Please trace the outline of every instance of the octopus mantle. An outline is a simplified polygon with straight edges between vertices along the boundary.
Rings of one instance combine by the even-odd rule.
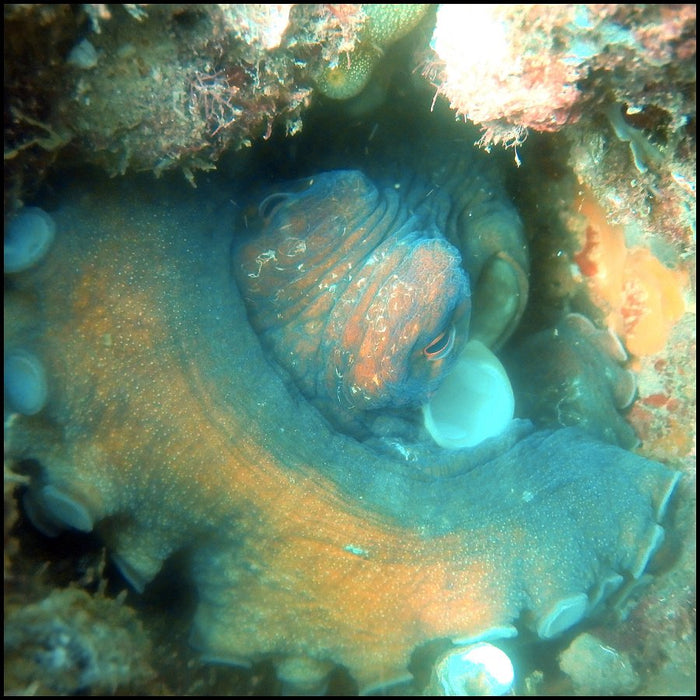
[[[189,552],[190,574],[200,596],[192,639],[211,658],[245,662],[265,655],[310,657],[346,665],[363,689],[404,676],[414,647],[434,638],[469,639],[512,636],[523,623],[546,639],[571,626],[627,580],[640,576],[662,536],[660,521],[677,476],[663,466],[569,430],[536,433],[520,422],[502,439],[477,450],[446,452],[428,447],[396,450],[364,444],[334,431],[267,360],[250,325],[230,268],[232,206],[225,192],[175,192],[161,184],[122,182],[65,188],[54,216],[58,228],[55,245],[38,267],[12,276],[6,302],[6,344],[31,351],[41,362],[48,378],[48,404],[35,416],[16,416],[9,432],[9,456],[33,459],[40,465],[25,499],[29,515],[47,533],[66,527],[99,531],[123,572],[138,589],[146,585],[174,551]]]

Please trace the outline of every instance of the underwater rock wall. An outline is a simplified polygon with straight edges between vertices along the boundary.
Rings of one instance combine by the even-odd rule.
[[[365,86],[380,94],[397,70],[420,75],[448,100],[458,116],[468,118],[483,128],[482,144],[518,145],[529,130],[558,132],[594,111],[626,106],[626,114],[616,116],[615,133],[632,145],[637,163],[662,157],[654,146],[640,147],[633,129],[648,128],[673,147],[692,118],[695,44],[695,5],[633,5],[518,5],[482,7],[410,5],[38,5],[6,5],[4,31],[8,50],[6,159],[45,164],[66,148],[80,159],[98,163],[109,172],[182,170],[190,179],[193,171],[212,168],[224,150],[245,147],[279,129],[293,135],[302,128],[304,113],[317,93],[342,100],[357,96]],[[395,60],[391,49],[399,41],[411,49]],[[680,172],[681,187],[689,173]]]
[[[583,4],[541,5],[440,5],[424,71],[457,113],[483,127],[482,144],[520,142],[527,129],[552,133],[578,121],[587,111],[610,99],[625,102],[639,114],[645,107],[667,113],[674,122],[671,131],[684,126],[684,116],[692,111],[691,97],[681,91],[694,83],[694,72],[688,59],[695,54],[695,7],[691,5],[587,5]]]
[[[7,159],[45,164],[65,150],[80,161],[97,163],[111,174],[148,170],[158,173],[177,168],[191,180],[193,171],[214,169],[222,151],[250,146],[255,140],[269,138],[275,128],[292,135],[302,129],[302,117],[318,84],[323,92],[346,97],[360,91],[386,48],[417,25],[429,6],[356,5],[144,5],[6,6],[5,34],[12,60],[6,85],[9,90]],[[340,87],[350,79],[356,88]],[[16,167],[14,177],[23,177]]]

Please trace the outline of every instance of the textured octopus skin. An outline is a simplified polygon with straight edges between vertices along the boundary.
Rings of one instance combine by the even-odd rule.
[[[568,314],[555,327],[529,336],[516,346],[506,361],[509,375],[519,399],[518,413],[526,415],[537,424],[549,427],[573,425],[602,440],[630,449],[639,445],[639,441],[633,429],[619,412],[631,405],[636,393],[636,378],[632,372],[622,367],[627,358],[626,351],[612,331],[597,329],[584,315]]]
[[[78,182],[60,191],[55,244],[42,262],[6,282],[6,349],[25,348],[42,362],[48,381],[48,400],[43,410],[32,416],[14,416],[6,436],[8,457],[34,463],[25,503],[32,518],[47,533],[69,526],[99,532],[121,569],[138,589],[148,584],[173,552],[189,553],[188,571],[199,597],[192,639],[208,658],[244,663],[269,655],[328,659],[349,669],[362,690],[403,677],[415,646],[435,638],[474,639],[515,634],[515,625],[527,624],[547,638],[576,621],[560,614],[574,600],[581,615],[592,610],[623,580],[640,576],[662,535],[659,524],[678,476],[666,467],[568,429],[537,433],[519,421],[503,437],[471,450],[448,452],[426,446],[398,450],[363,443],[336,432],[267,359],[251,326],[231,271],[231,194],[203,186],[194,193],[145,181]]]
[[[411,405],[415,407],[427,401],[454,363],[467,334],[470,315],[470,289],[458,249],[449,243],[435,223],[437,206],[413,211],[393,188],[380,189],[360,171],[328,171],[285,186],[286,191],[264,198],[260,216],[248,219],[249,232],[243,244],[233,252],[234,274],[245,300],[251,324],[277,363],[287,369],[304,395],[315,403],[324,414],[347,432],[367,411]],[[440,346],[440,338],[452,338],[432,355],[427,349]],[[449,211],[449,198],[443,197],[443,206]]]

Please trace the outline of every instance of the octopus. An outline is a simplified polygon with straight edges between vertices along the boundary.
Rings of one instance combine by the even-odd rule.
[[[663,539],[662,520],[679,475],[667,467],[571,428],[536,430],[528,420],[514,420],[503,434],[470,449],[446,450],[425,442],[345,432],[317,406],[361,381],[338,385],[315,354],[330,340],[348,372],[356,366],[342,354],[354,338],[338,342],[338,330],[351,328],[379,343],[382,333],[332,316],[332,305],[300,295],[301,310],[287,313],[289,286],[274,287],[274,260],[256,262],[281,226],[296,247],[287,248],[287,256],[310,267],[309,257],[297,257],[316,213],[350,212],[378,193],[364,174],[344,174],[355,185],[345,192],[333,170],[259,200],[262,230],[245,231],[227,184],[212,180],[195,191],[144,179],[69,178],[54,194],[55,237],[40,258],[6,276],[5,339],[7,455],[30,475],[23,507],[35,525],[49,536],[67,528],[98,533],[130,585],[142,591],[176,552],[199,595],[191,641],[207,659],[243,665],[268,657],[283,665],[293,659],[346,667],[363,693],[405,678],[413,650],[436,638],[461,643],[509,638],[526,631],[550,640],[600,609],[614,594],[640,578]],[[401,258],[383,271],[420,269],[413,262],[428,248],[441,258],[437,283],[446,292],[438,301],[425,292],[431,314],[410,304],[402,325],[422,319],[415,332],[391,335],[402,372],[382,376],[377,393],[379,406],[420,402],[431,390],[463,332],[476,332],[496,348],[519,315],[525,269],[519,244],[493,252],[487,235],[463,245],[451,235],[476,218],[460,207],[514,221],[511,211],[499,215],[482,182],[466,200],[446,187],[414,197],[408,185],[393,200],[399,224],[388,227],[386,261],[401,247]],[[492,326],[482,311],[505,287],[509,310]],[[368,280],[358,299],[381,304],[381,284]],[[300,366],[281,362],[289,336]],[[333,319],[317,333],[311,330],[319,310]],[[471,299],[476,330],[466,330],[466,299]],[[423,232],[404,241],[407,220]],[[312,284],[329,284],[326,263]],[[257,275],[270,270],[267,287],[255,287]],[[464,274],[455,265],[474,251]],[[450,208],[435,207],[436,198],[450,197]],[[337,198],[329,205],[327,186]]]
[[[273,194],[260,204],[261,222],[249,225],[256,231],[236,255],[235,275],[248,306],[251,323],[278,362],[286,367],[307,397],[321,400],[322,408],[346,424],[365,411],[420,403],[428,398],[450,368],[466,335],[470,305],[469,285],[457,249],[444,238],[427,211],[410,214],[394,189],[379,190],[359,171],[331,171],[294,184],[298,191]]]

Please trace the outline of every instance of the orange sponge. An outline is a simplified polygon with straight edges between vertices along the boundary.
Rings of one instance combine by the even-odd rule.
[[[622,227],[610,225],[603,210],[587,192],[578,199],[577,210],[585,216],[587,222],[583,247],[574,257],[582,273],[586,278],[594,302],[606,312],[607,323],[624,341],[629,352],[634,356],[652,355],[663,350],[671,329],[686,310],[682,291],[688,280],[686,273],[666,268],[648,249],[639,247],[627,248]]]

